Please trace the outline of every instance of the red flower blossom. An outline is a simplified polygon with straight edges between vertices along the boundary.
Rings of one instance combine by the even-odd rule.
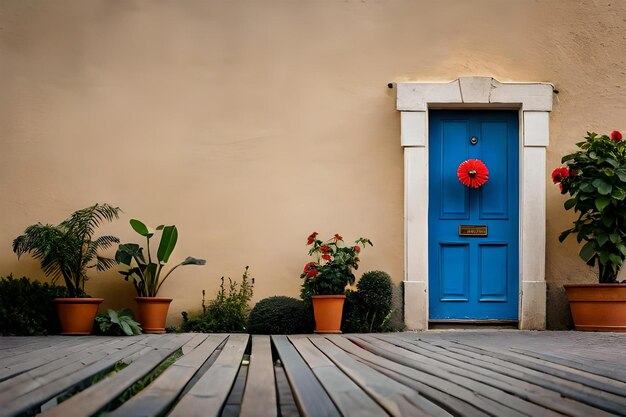
[[[622,136],[621,132],[617,131],[612,131],[610,135],[610,139],[617,142],[622,140]]]
[[[315,277],[318,273],[319,272],[315,269],[311,269],[306,275],[306,278],[310,278],[308,279]]]
[[[560,183],[563,179],[568,177],[570,176],[570,172],[568,168],[566,167],[557,167],[552,173],[552,179],[555,184],[556,184]]]
[[[564,192],[562,183],[559,182],[558,184],[560,192],[562,193]]]
[[[331,260],[331,256],[328,254],[323,254],[321,258],[327,261],[330,261]]]
[[[338,235],[340,234],[335,234],[334,237],[335,240],[338,241],[343,240],[342,236]]]
[[[304,268],[304,272],[307,272],[315,268],[316,267],[316,263],[314,262],[310,262],[306,264]]]
[[[312,234],[308,236],[307,241],[307,245],[309,245],[313,244],[314,241],[318,234],[317,232],[313,232]]]
[[[320,250],[324,253],[328,253],[330,251],[330,247],[326,245],[322,245],[320,248]]]
[[[356,245],[358,246],[354,246],[354,249],[356,253],[360,253],[361,249],[360,246]]]
[[[469,159],[460,164],[457,171],[457,176],[462,184],[468,187],[477,188],[483,185],[488,181],[489,172],[485,164],[481,160],[473,159]]]

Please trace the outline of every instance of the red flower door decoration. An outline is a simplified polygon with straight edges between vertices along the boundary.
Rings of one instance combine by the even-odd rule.
[[[469,159],[460,164],[457,171],[457,175],[461,183],[467,187],[478,188],[485,184],[489,178],[489,171],[485,164],[481,160],[475,159]]]

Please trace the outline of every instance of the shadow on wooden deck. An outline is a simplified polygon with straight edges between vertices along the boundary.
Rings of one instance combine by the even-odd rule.
[[[80,337],[0,337],[0,416],[41,415],[62,417],[104,415],[113,417],[142,416],[386,416],[581,416],[626,415],[626,334],[598,334],[567,332],[527,332],[498,330],[355,335],[250,336],[239,334],[184,334],[146,335],[121,338],[88,336]]]

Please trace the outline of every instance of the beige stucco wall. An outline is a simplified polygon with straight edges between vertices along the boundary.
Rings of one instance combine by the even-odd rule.
[[[554,83],[559,90],[551,117],[551,144],[548,150],[548,173],[587,131],[626,130],[626,31],[626,2],[518,1],[337,0],[85,1],[3,0],[0,9],[0,272],[44,279],[35,261],[15,259],[10,243],[29,223],[59,222],[71,211],[98,202],[109,202],[124,209],[123,219],[101,230],[127,241],[136,238],[126,221],[133,216],[151,224],[170,223],[179,226],[180,237],[174,260],[190,255],[207,258],[207,266],[181,268],[163,288],[161,295],[175,297],[170,318],[175,323],[181,310],[198,308],[202,289],[212,298],[221,274],[238,278],[247,264],[256,280],[255,300],[275,294],[298,295],[301,266],[307,261],[305,239],[312,230],[327,236],[339,231],[345,238],[370,237],[376,246],[363,252],[361,270],[383,269],[400,282],[403,274],[403,163],[394,90],[385,86],[392,81],[447,81],[468,75],[492,76],[500,81],[538,81]],[[577,257],[576,243],[558,244],[557,236],[571,218],[561,208],[563,199],[554,186],[548,186],[547,241],[548,319],[550,327],[566,326],[569,318],[562,291],[562,283],[593,279],[593,273]],[[113,271],[93,275],[87,291],[107,299],[104,308],[132,305],[133,289]]]

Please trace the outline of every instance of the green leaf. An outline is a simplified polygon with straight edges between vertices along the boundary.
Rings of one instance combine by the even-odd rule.
[[[603,233],[600,233],[595,236],[596,242],[597,242],[599,247],[602,247],[605,243],[609,241],[609,237],[607,234]]]
[[[615,159],[611,158],[606,158],[606,162],[607,162],[611,165],[616,168],[619,167],[620,164]]]
[[[582,247],[579,253],[580,258],[584,260],[586,262],[590,261],[596,254],[596,251],[594,247],[594,243],[593,241],[589,241]]]
[[[603,215],[601,219],[602,223],[605,227],[609,228],[613,227],[615,219],[615,218],[612,214],[608,213],[604,215]]]
[[[203,259],[199,259],[191,257],[187,257],[181,264],[182,265],[204,265],[206,264],[206,260]]]
[[[162,234],[161,239],[157,253],[157,258],[160,264],[164,264],[167,263],[176,245],[177,241],[178,234],[176,226],[172,225],[173,226],[164,226]]]
[[[118,314],[117,313],[117,312],[111,309],[109,309],[108,312],[107,312],[110,318],[110,321],[113,323],[118,324],[120,323]]]
[[[572,198],[565,201],[564,206],[566,210],[570,210],[572,208],[576,205],[576,199],[574,198]]]
[[[621,237],[620,234],[616,233],[611,233],[609,236],[610,239],[612,243],[616,244],[620,242],[621,241]]]
[[[592,184],[588,182],[585,182],[580,185],[580,190],[584,192],[590,193],[595,192],[595,188]]]
[[[129,325],[126,321],[120,321],[119,324],[122,330],[127,336],[131,336],[133,335],[133,331]]]
[[[616,172],[616,174],[622,182],[626,182],[626,170],[624,169],[618,169]]]
[[[623,243],[619,243],[617,244],[616,245],[617,249],[622,253],[622,255],[626,256],[626,245],[622,244]]]
[[[611,177],[615,175],[615,171],[612,169],[608,168],[604,168],[602,171],[606,176]]]
[[[595,179],[592,183],[592,184],[598,191],[601,195],[606,195],[612,192],[612,185],[608,183],[601,179]]]
[[[610,199],[607,197],[599,197],[595,199],[595,205],[598,210],[598,211],[602,212],[610,203]]]
[[[148,229],[146,225],[140,221],[136,219],[131,219],[130,222],[131,227],[139,234],[142,236],[150,238],[153,234]]]
[[[621,266],[623,262],[623,259],[619,256],[614,254],[610,254],[609,256],[610,260],[613,264],[617,266]]]
[[[626,197],[626,192],[624,189],[615,187],[612,191],[611,194],[612,197],[616,199],[621,201],[625,199]]]
[[[572,231],[571,230],[567,230],[563,232],[559,235],[559,242],[561,242],[562,243],[569,235]]]

